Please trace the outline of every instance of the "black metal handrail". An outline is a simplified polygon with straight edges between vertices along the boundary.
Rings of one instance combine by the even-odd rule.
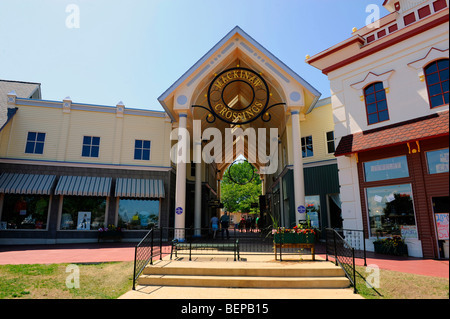
[[[364,232],[363,230],[349,229],[336,229],[335,227],[335,229],[348,244],[355,249],[355,258],[360,258],[364,259],[364,266],[367,266],[366,255],[366,245],[365,241]]]
[[[334,229],[330,228],[326,228],[326,259],[328,262],[328,257],[329,255],[333,256],[335,260],[335,264],[340,266],[344,271],[347,277],[350,281],[354,289],[354,293],[357,293],[356,282],[355,252],[355,249]]]
[[[133,277],[133,290],[135,290],[136,281],[139,277],[143,271],[145,267],[149,264],[153,264],[153,258],[159,256],[162,261],[162,239],[163,233],[162,229],[159,229],[160,236],[159,237],[159,248],[156,254],[154,252],[155,243],[154,242],[154,235],[157,228],[151,228],[141,241],[135,246],[134,266]]]

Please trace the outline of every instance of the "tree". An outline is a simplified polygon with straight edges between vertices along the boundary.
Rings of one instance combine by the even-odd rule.
[[[259,202],[259,197],[261,194],[261,180],[259,175],[257,174],[256,169],[253,165],[245,161],[237,162],[229,166],[225,172],[221,184],[221,201],[224,205],[224,209],[230,212],[257,213],[258,208],[252,208],[250,204]]]

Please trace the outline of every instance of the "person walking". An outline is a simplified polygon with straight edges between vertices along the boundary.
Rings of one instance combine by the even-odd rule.
[[[213,234],[213,239],[215,239],[216,235],[216,233],[218,229],[219,220],[216,215],[212,215],[214,216],[212,217],[210,223],[211,221],[211,227]]]
[[[228,240],[229,238],[229,229],[228,231],[229,224],[229,220],[230,220],[228,215],[226,211],[224,214],[225,215],[222,215],[220,219],[222,235],[222,239],[224,239],[224,231],[226,231],[227,237]]]

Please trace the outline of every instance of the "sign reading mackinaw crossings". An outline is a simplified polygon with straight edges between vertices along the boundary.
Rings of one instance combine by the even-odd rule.
[[[210,112],[216,117],[227,123],[239,125],[248,123],[255,120],[266,112],[270,97],[268,85],[261,75],[250,69],[239,67],[228,69],[215,76],[208,89],[207,96]],[[243,102],[235,96],[237,91],[245,93],[246,100]]]

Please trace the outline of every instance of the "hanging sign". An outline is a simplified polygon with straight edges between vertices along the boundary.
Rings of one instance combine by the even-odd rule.
[[[248,123],[254,121],[266,111],[269,102],[270,96],[268,85],[261,75],[252,70],[245,68],[237,67],[228,69],[215,76],[208,89],[207,97],[210,111],[216,117],[227,123],[239,125]],[[245,101],[238,96],[241,92],[245,92]]]

